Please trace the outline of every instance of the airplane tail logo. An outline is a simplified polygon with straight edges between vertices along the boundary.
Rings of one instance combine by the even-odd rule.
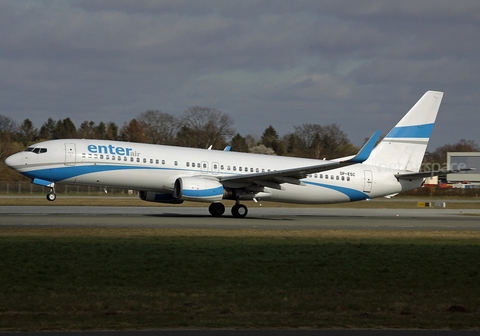
[[[369,158],[365,163],[372,165],[399,170],[400,171],[419,172],[428,143],[440,105],[443,96],[443,92],[431,91],[427,91],[420,99],[376,147]]]

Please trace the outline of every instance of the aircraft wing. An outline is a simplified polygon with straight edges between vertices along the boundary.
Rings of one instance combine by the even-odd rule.
[[[449,174],[462,172],[467,171],[475,170],[475,168],[463,168],[465,169],[449,170],[439,170],[427,172],[411,173],[401,174],[397,174],[394,176],[398,179],[407,180],[411,180],[430,177]]]
[[[344,161],[324,161],[317,165],[293,168],[289,169],[258,173],[223,177],[219,178],[219,181],[226,186],[234,188],[239,188],[254,184],[280,189],[279,183],[289,183],[299,185],[303,185],[303,183],[299,180],[305,178],[308,174],[317,173],[361,163],[368,159],[379,137],[381,132],[377,130],[362,148],[354,157]]]

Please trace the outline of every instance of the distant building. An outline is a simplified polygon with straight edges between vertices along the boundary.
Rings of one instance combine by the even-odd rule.
[[[447,174],[447,181],[453,183],[461,183],[476,184],[480,184],[480,152],[447,152],[447,161],[448,169],[471,168],[475,168],[475,170],[454,174]]]

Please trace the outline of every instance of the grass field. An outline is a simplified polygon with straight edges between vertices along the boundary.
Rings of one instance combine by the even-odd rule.
[[[480,327],[480,273],[478,259],[480,252],[480,233],[465,231],[364,231],[320,230],[310,231],[187,229],[107,229],[103,228],[59,229],[16,229],[3,228],[0,232],[0,331],[35,330],[144,329],[171,328],[434,328],[471,329]]]

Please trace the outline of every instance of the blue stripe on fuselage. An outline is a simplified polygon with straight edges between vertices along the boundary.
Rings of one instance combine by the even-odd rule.
[[[24,175],[31,178],[38,178],[49,181],[55,182],[64,180],[78,176],[94,173],[110,171],[124,170],[137,169],[164,169],[162,168],[152,168],[144,166],[111,165],[80,165],[76,166],[70,166],[54,168],[43,169],[27,171],[21,173]]]
[[[329,189],[334,190],[346,195],[352,202],[355,201],[370,199],[370,198],[371,197],[366,194],[355,189],[348,188],[344,187],[313,182],[302,180],[305,184],[308,184],[316,186],[323,187]]]

